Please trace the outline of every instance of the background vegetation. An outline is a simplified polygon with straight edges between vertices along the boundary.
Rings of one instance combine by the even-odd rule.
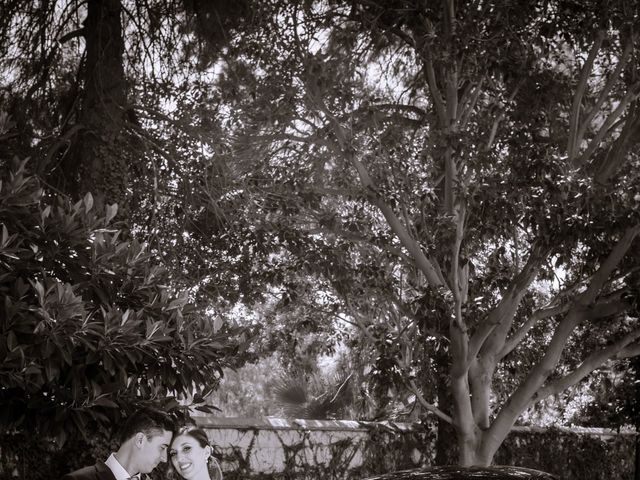
[[[108,427],[139,402],[200,403],[218,386],[225,367],[246,366],[246,378],[278,370],[264,391],[291,412],[313,416],[346,415],[359,418],[437,419],[437,463],[444,463],[455,443],[461,463],[490,463],[513,427],[555,422],[637,427],[637,384],[640,203],[637,6],[621,1],[359,1],[90,0],[69,2],[0,0],[0,167],[1,173],[0,306],[0,422],[15,434],[33,429],[62,443],[79,432]],[[240,381],[236,397],[252,394]],[[319,360],[329,358],[335,365],[322,369]]]

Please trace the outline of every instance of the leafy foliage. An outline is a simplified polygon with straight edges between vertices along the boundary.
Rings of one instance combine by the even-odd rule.
[[[0,389],[1,423],[7,429],[34,429],[44,435],[55,435],[61,441],[74,432],[86,432],[90,423],[108,424],[119,417],[120,409],[136,402],[164,399],[165,407],[177,406],[174,396],[194,395],[196,403],[217,385],[224,366],[229,365],[242,343],[239,330],[220,325],[190,304],[187,292],[174,292],[166,271],[156,263],[144,244],[134,238],[124,239],[114,220],[118,206],[110,205],[101,211],[94,208],[92,194],[72,205],[64,196],[46,194],[35,177],[27,173],[26,161],[3,179],[0,189],[0,292],[2,296],[0,356],[2,360]]]
[[[91,247],[56,241],[82,259],[96,249],[114,257],[114,275],[147,281],[136,259],[149,254],[169,268],[173,285],[191,287],[196,306],[227,315],[239,304],[261,313],[250,319],[263,334],[257,354],[278,350],[289,364],[347,345],[357,356],[358,378],[368,378],[381,406],[400,396],[455,426],[464,463],[487,463],[524,409],[581,381],[590,371],[638,353],[638,232],[640,223],[638,135],[639,129],[637,12],[623,3],[554,1],[472,2],[373,1],[155,2],[89,0],[56,10],[56,3],[3,2],[11,8],[0,24],[1,66],[17,73],[5,77],[7,112],[2,112],[3,153],[38,153],[36,170],[50,183],[75,195],[76,205],[55,204],[43,219],[81,218],[109,217],[106,204],[117,200],[129,224],[122,229],[150,239],[148,250],[121,233],[133,260],[119,258],[114,232],[87,219],[95,240]],[[88,273],[68,259],[16,287],[15,298],[32,293],[36,302],[71,321],[109,317],[123,329],[152,298],[169,301],[152,281],[138,293],[134,282],[115,283],[106,270],[95,271],[97,289],[83,290]],[[179,324],[163,307],[153,313]],[[8,249],[17,230],[9,225],[6,236]],[[225,35],[239,25],[246,27],[242,36]],[[83,17],[101,29],[80,29]],[[84,192],[95,185],[95,207]],[[113,42],[104,42],[103,27],[113,32]],[[129,200],[141,207],[137,211],[124,208]],[[92,82],[96,71],[108,82]],[[228,31],[218,32],[208,18]],[[16,30],[15,46],[8,38]]]
[[[277,400],[283,408],[285,416],[289,418],[318,419],[340,418],[346,408],[352,403],[353,389],[353,374],[342,373],[336,375],[334,379],[329,381],[317,375],[311,376],[295,376],[291,375],[281,378],[274,389]]]
[[[525,433],[519,432],[511,434],[496,455],[496,463],[518,465],[534,468],[552,473],[561,478],[597,480],[604,477],[619,478],[628,478],[633,475],[635,442],[632,436],[618,436],[614,437],[562,432],[552,428],[546,433]],[[607,466],[603,466],[603,459],[607,459]]]
[[[583,379],[591,371],[638,352],[638,325],[634,307],[639,215],[637,141],[637,72],[631,59],[637,58],[638,44],[624,8],[603,10],[600,2],[591,2],[569,18],[570,2],[535,2],[438,4],[400,0],[392,2],[279,3],[271,18],[271,28],[229,45],[241,60],[222,65],[221,79],[229,120],[228,146],[244,170],[244,192],[265,201],[256,205],[255,225],[297,242],[283,245],[279,257],[319,283],[325,301],[317,301],[319,290],[281,289],[283,303],[329,306],[334,324],[353,324],[349,345],[370,365],[380,392],[407,388],[421,407],[456,427],[463,463],[487,462],[525,408]],[[266,42],[274,47],[267,52],[257,47]],[[305,331],[303,316],[295,324]]]

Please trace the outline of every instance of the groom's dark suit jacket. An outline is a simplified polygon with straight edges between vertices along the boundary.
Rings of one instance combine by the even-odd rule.
[[[109,468],[104,462],[99,461],[93,466],[89,466],[65,475],[61,480],[115,480],[115,477]]]

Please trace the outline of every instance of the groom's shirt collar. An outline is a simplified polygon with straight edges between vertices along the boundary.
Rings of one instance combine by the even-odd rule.
[[[116,480],[126,480],[130,479],[132,475],[128,473],[124,467],[120,464],[113,453],[112,453],[105,462],[107,466],[112,472]]]

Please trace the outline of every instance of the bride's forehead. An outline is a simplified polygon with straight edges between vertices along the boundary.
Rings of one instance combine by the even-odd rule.
[[[199,443],[190,435],[188,434],[183,434],[175,437],[174,438],[172,444],[174,446],[187,445],[191,445]]]

